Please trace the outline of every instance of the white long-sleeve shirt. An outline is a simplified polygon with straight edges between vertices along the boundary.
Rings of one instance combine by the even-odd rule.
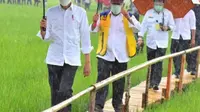
[[[191,30],[195,30],[196,28],[196,19],[195,14],[193,10],[191,10],[182,18],[175,19],[176,28],[173,33],[172,35],[172,39],[176,39],[176,40],[180,39],[180,36],[182,36],[183,40],[191,40]]]
[[[126,34],[124,28],[123,19],[123,15],[121,14],[117,16],[113,16],[111,13],[111,20],[109,34],[107,47],[107,51],[105,55],[103,56],[98,55],[96,56],[105,60],[113,62],[116,58],[117,59],[119,63],[125,63],[129,61],[130,60],[127,52],[126,41]],[[140,30],[140,23],[136,20],[134,16],[131,17],[131,18],[134,24],[133,26],[130,22],[129,25],[129,27],[132,28],[139,30]],[[100,20],[97,21],[97,25],[96,28],[92,31],[91,29],[91,32],[99,32]]]
[[[90,37],[90,33],[87,16],[85,10],[79,7],[72,4],[67,10],[62,9],[61,6],[56,6],[49,9],[47,13],[47,25],[46,34],[44,40],[52,41],[49,47],[46,59],[46,63],[49,64],[53,65],[62,66],[64,65],[64,63],[74,66],[81,66],[81,60],[80,51],[82,50],[83,54],[89,54],[93,48],[91,45]],[[40,31],[37,35],[41,38]]]
[[[153,49],[162,48],[167,48],[168,46],[168,40],[169,36],[168,31],[166,31],[156,30],[156,24],[162,23],[163,21],[163,16],[164,18],[164,25],[170,27],[171,30],[174,30],[175,26],[174,19],[172,14],[169,10],[165,9],[164,10],[163,12],[159,13],[157,13],[154,9],[150,9],[145,15],[143,20],[141,30],[138,35],[142,37],[144,37],[144,35],[147,31],[147,34],[146,43],[148,47]]]

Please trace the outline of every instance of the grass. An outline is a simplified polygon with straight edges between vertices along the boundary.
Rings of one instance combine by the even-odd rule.
[[[41,111],[50,107],[50,93],[48,81],[48,76],[46,64],[44,62],[49,43],[45,43],[35,36],[39,29],[39,22],[42,16],[42,8],[40,7],[27,6],[11,5],[4,5],[0,4],[0,27],[1,25],[0,32],[0,71],[1,76],[0,83],[0,112],[36,112]],[[83,71],[83,67],[79,68],[75,78],[73,89],[75,94],[87,88],[92,84],[96,82],[97,72],[96,52],[97,44],[97,34],[91,34],[91,38],[92,44],[95,48],[91,55],[92,72],[90,77],[84,78],[82,73]],[[73,112],[82,112],[87,109],[88,101],[88,95],[86,95],[73,103]],[[132,76],[132,86],[135,85],[146,79],[146,69],[135,72]],[[129,64],[129,68],[137,65],[146,61],[146,55],[144,51],[144,54],[138,55],[133,58]],[[91,11],[87,11],[89,20],[91,23],[92,16],[96,10],[96,6],[92,3]],[[49,0],[47,5],[51,6],[56,4],[54,0]],[[164,61],[164,68],[167,68],[167,63],[168,62]],[[163,73],[167,73],[166,69],[164,69]],[[111,87],[109,97],[111,96]]]
[[[200,102],[199,104],[200,100],[199,94],[200,86],[200,80],[197,80],[197,81],[193,83],[187,87],[185,92],[181,95],[180,96],[177,92],[169,101],[163,103],[162,105],[153,105],[153,106],[148,108],[145,112],[200,112]]]

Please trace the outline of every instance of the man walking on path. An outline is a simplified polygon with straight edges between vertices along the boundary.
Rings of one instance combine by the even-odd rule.
[[[81,55],[80,51],[82,51],[85,56],[84,75],[85,77],[90,75],[91,68],[90,61],[90,53],[93,48],[91,45],[89,28],[87,16],[86,11],[82,8],[75,5],[71,3],[71,0],[60,0],[60,5],[50,8],[47,13],[46,19],[41,20],[40,26],[42,30],[38,34],[39,37],[47,41],[52,41],[49,47],[47,56],[46,61],[48,69],[49,75],[49,82],[51,90],[51,102],[53,106],[71,97],[73,92],[72,88],[74,80],[75,75],[79,65],[81,67]],[[71,112],[71,105],[67,106],[60,112]],[[43,29],[46,28],[46,30]]]
[[[182,18],[175,19],[176,29],[173,31],[171,45],[171,53],[174,53],[182,51],[190,48],[195,46],[195,39],[196,25],[196,21],[195,14],[193,10],[191,10]],[[180,74],[181,60],[181,56],[180,56],[173,58],[175,70],[175,72],[174,74],[176,78],[179,78]],[[188,65],[187,66],[187,71],[194,70],[196,67],[191,64],[194,64],[189,62],[192,61],[191,58],[190,54],[187,54],[186,59]]]
[[[196,46],[200,46],[200,5],[196,5],[193,10],[195,14],[196,18],[196,31],[195,44]],[[196,50],[195,52],[190,54],[190,61],[188,63],[190,64],[187,64],[191,67],[188,67],[187,71],[192,73],[190,74],[192,75],[196,75],[197,73],[197,68],[196,67],[197,63],[196,59],[197,61],[197,53],[198,53]]]
[[[91,27],[92,32],[99,32],[99,40],[97,52],[98,64],[98,75],[97,82],[99,82],[106,79],[110,77],[110,75],[114,75],[126,70],[127,68],[127,64],[130,59],[130,57],[134,56],[136,52],[136,40],[135,42],[133,27],[140,29],[140,23],[136,20],[134,16],[128,14],[126,11],[122,10],[122,8],[123,0],[111,0],[111,11],[106,11],[100,14],[100,18],[98,14],[96,14],[93,18],[93,23]],[[112,102],[115,112],[121,112],[122,101],[123,97],[125,81],[125,78],[120,79],[120,80],[113,82],[113,100]],[[106,99],[108,92],[108,86],[107,86],[97,91],[96,98],[96,103],[95,112],[103,112],[103,110]]]
[[[147,31],[146,43],[147,47],[147,59],[150,60],[160,57],[165,55],[167,47],[168,47],[168,40],[169,36],[168,32],[169,30],[173,30],[175,26],[173,17],[172,13],[168,10],[164,8],[164,1],[166,0],[154,0],[154,8],[149,10],[145,15],[143,20],[142,25],[141,32],[139,32],[138,45],[140,45],[143,43],[142,38]],[[163,65],[162,61],[152,65],[151,67],[150,80],[150,88],[152,88],[155,90],[159,90],[159,87],[158,87],[161,81],[162,75]]]

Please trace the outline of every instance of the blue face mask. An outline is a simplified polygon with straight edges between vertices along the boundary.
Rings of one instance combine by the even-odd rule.
[[[154,8],[156,12],[162,12],[164,8],[163,6],[159,5],[154,5]]]

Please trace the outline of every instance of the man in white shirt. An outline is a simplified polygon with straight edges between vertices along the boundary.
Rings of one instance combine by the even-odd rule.
[[[195,5],[195,7],[193,9],[194,12],[196,17],[196,31],[195,44],[196,46],[200,46],[200,12],[199,14],[200,10],[200,5]],[[198,52],[196,50],[195,52],[190,54],[190,61],[188,62],[189,64],[187,65],[189,65],[187,69],[188,72],[191,72],[191,75],[196,75],[197,73],[196,64],[197,66],[197,60],[196,62]]]
[[[72,4],[70,0],[60,0],[60,5],[50,8],[47,13],[47,20],[42,20],[40,24],[41,30],[38,34],[38,36],[45,40],[51,41],[48,51],[46,62],[48,66],[49,76],[49,81],[51,89],[51,94],[52,106],[53,106],[71,97],[73,92],[72,87],[77,68],[81,65],[81,55],[80,51],[82,51],[85,56],[84,76],[89,76],[91,68],[90,65],[90,53],[93,48],[91,47],[90,34],[87,16],[86,11],[80,7]],[[60,111],[67,112],[71,112],[71,105]],[[81,47],[80,45],[81,42]]]
[[[106,11],[100,14],[100,18],[98,14],[96,14],[93,18],[93,23],[91,27],[92,32],[99,32],[99,40],[97,52],[98,64],[98,77],[97,82],[99,82],[106,79],[110,77],[110,75],[114,75],[119,73],[127,69],[127,64],[130,59],[129,57],[133,57],[135,55],[136,51],[136,42],[134,36],[134,29],[136,32],[136,29],[140,29],[140,23],[136,20],[134,16],[130,15],[125,11],[121,10],[122,6],[123,0],[111,0],[111,11]],[[120,79],[120,80],[113,82],[113,99],[112,103],[115,110],[115,112],[122,112],[121,108],[123,96],[125,82],[125,78]],[[102,112],[103,110],[106,99],[108,92],[108,86],[106,86],[98,91],[96,97],[96,105],[95,112]]]
[[[173,17],[172,13],[168,10],[164,8],[164,1],[166,0],[154,0],[154,8],[147,11],[147,12],[144,17],[142,24],[141,32],[138,34],[140,38],[138,39],[142,39],[147,31],[146,46],[147,44],[147,59],[150,60],[154,59],[161,56],[164,56],[166,52],[166,50],[168,46],[168,39],[169,37],[168,32],[169,30],[173,30],[175,26]],[[159,62],[151,66],[150,84],[150,88],[152,88],[155,90],[159,90],[158,86],[159,86],[162,76],[162,62]],[[139,46],[141,43],[142,45],[142,41],[138,41]]]
[[[174,53],[182,51],[190,48],[195,46],[195,38],[196,24],[196,20],[195,15],[193,10],[191,10],[182,18],[175,19],[176,29],[173,31],[171,45],[171,53]],[[181,56],[180,56],[173,58],[175,70],[174,76],[175,74],[176,78],[179,78],[180,72],[181,60]],[[188,64],[187,68],[188,70],[193,69],[190,64],[189,62],[191,61],[190,54],[187,54],[186,60]]]

